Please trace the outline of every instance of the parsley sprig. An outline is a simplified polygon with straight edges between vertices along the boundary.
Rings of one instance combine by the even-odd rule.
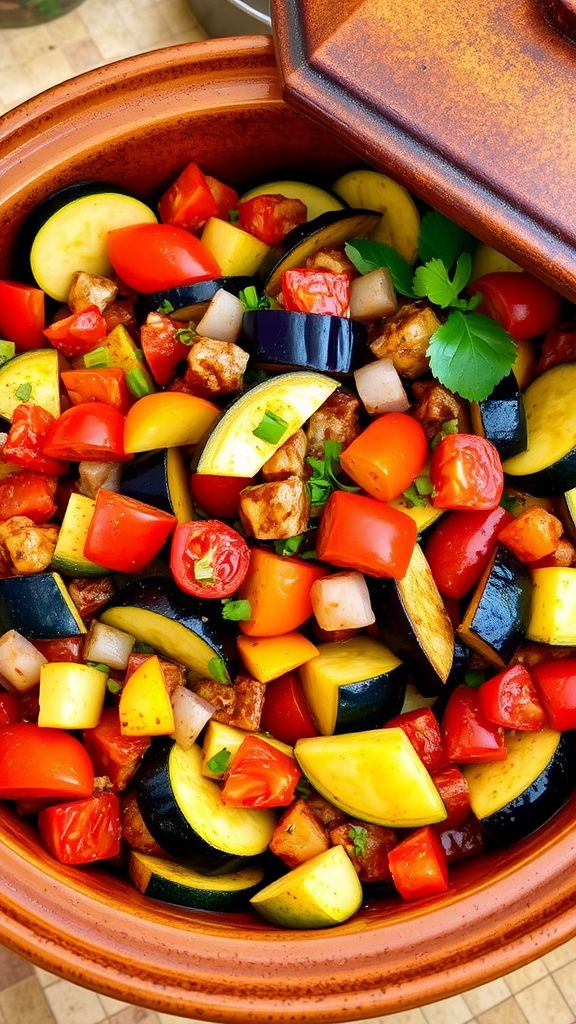
[[[352,825],[350,825],[348,834],[353,844],[354,854],[358,857],[362,857],[366,852],[367,837],[368,837],[367,829],[363,826]]]
[[[312,474],[308,480],[308,487],[311,505],[311,513],[314,517],[320,513],[334,490],[340,490],[352,492],[357,492],[361,489],[354,485],[348,485],[339,478],[340,466],[340,456],[342,449],[342,443],[331,440],[324,440],[324,459],[319,459],[309,456],[306,461],[312,470]]]
[[[359,239],[346,243],[346,253],[361,275],[379,267],[388,267],[397,291],[408,298],[426,298],[441,309],[450,310],[445,321],[431,336],[427,353],[433,375],[450,390],[472,401],[482,401],[490,395],[497,384],[510,372],[516,357],[516,346],[509,334],[493,319],[476,311],[482,294],[463,299],[462,293],[470,281],[472,270],[472,259],[469,252],[473,239],[467,232],[436,211],[428,211],[422,220],[418,251],[422,263],[414,269],[391,247],[369,240]]]

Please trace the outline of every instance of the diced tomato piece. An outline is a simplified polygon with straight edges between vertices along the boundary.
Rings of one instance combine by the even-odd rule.
[[[344,271],[339,273],[303,267],[286,270],[282,276],[282,293],[284,305],[287,310],[300,312],[332,315],[343,317],[348,313],[350,301],[350,275]]]
[[[255,736],[248,736],[242,743],[231,763],[222,792],[222,798],[225,804],[232,806],[263,809],[273,807],[287,806],[293,801],[295,788],[302,775],[295,760],[287,754]]]
[[[500,726],[521,731],[538,731],[546,725],[546,716],[530,674],[522,664],[516,664],[486,681],[478,689],[481,711],[486,719]]]
[[[139,292],[149,293],[185,284],[220,277],[220,268],[213,255],[197,237],[178,225],[157,223],[141,223],[113,229],[108,234],[108,254],[115,271],[125,284]]]
[[[576,657],[568,657],[547,661],[543,661],[531,667],[531,673],[542,701],[551,728],[561,731],[576,729]]]
[[[468,784],[465,777],[458,767],[451,765],[434,772],[432,776],[433,781],[439,792],[447,812],[447,817],[441,824],[443,828],[452,828],[462,824],[468,817],[470,813],[470,804]]]
[[[179,225],[193,232],[203,226],[210,217],[217,215],[218,206],[205,176],[198,165],[192,162],[186,167],[162,196],[158,205],[161,222]]]
[[[445,436],[434,451],[431,458],[430,473],[433,486],[432,503],[436,508],[473,510],[488,510],[497,508],[502,496],[504,483],[502,464],[497,449],[487,439],[474,435],[457,433]]]
[[[73,406],[88,402],[101,402],[112,406],[124,414],[128,411],[133,401],[126,383],[124,371],[117,367],[106,367],[95,369],[80,369],[61,372],[61,379],[68,393],[69,399]]]
[[[298,199],[291,199],[278,194],[270,194],[257,196],[239,203],[238,210],[240,227],[266,244],[275,245],[279,242],[294,228],[305,222],[307,218],[307,209],[304,203]]]
[[[116,857],[120,852],[121,831],[120,810],[117,796],[111,792],[97,792],[87,799],[51,806],[39,812],[38,823],[41,836],[49,851],[62,863],[70,865],[81,865]]]
[[[316,547],[318,558],[335,566],[355,569],[370,576],[400,578],[405,575],[416,543],[417,531],[416,523],[404,513],[370,497],[336,490],[330,497],[325,507],[316,539]]]
[[[318,735],[318,731],[312,718],[299,678],[295,672],[289,672],[267,684],[263,711],[261,721],[261,727],[283,742],[292,745],[299,739]]]
[[[106,322],[99,308],[95,305],[91,305],[55,322],[44,330],[44,334],[51,344],[67,358],[73,359],[90,351],[106,336],[107,330]]]
[[[500,506],[486,511],[456,511],[445,514],[434,528],[424,547],[424,551],[438,589],[443,596],[462,599],[480,579],[495,550],[502,527],[513,521],[512,514]]]
[[[63,730],[38,726],[30,722],[6,726],[0,729],[0,798],[13,800],[34,798],[63,800],[87,797],[93,792],[94,776],[92,765],[88,753],[77,739]]]
[[[125,417],[114,407],[103,402],[85,402],[68,409],[53,423],[48,432],[44,447],[44,454],[72,461],[123,461],[132,457],[124,452],[124,427]]]
[[[21,700],[19,694],[0,690],[0,727],[17,723],[22,722],[22,711]]]
[[[524,510],[501,531],[499,540],[508,547],[520,561],[530,563],[545,557],[553,553],[557,547],[563,532],[563,524],[558,518],[544,508],[535,505]]]
[[[225,477],[213,475],[192,473],[190,482],[192,498],[201,510],[213,518],[236,519],[238,515],[240,496],[240,492],[251,483],[251,478],[237,477]]]
[[[67,472],[68,468],[67,462],[43,455],[43,447],[50,428],[56,419],[51,413],[39,406],[31,403],[20,403],[14,410],[12,423],[2,450],[2,454],[5,460],[27,469],[50,476],[58,476]]]
[[[412,744],[423,763],[430,772],[436,771],[446,764],[446,754],[443,748],[442,736],[439,724],[432,711],[428,708],[420,708],[404,713],[384,723],[386,728],[397,727],[403,730]]]
[[[174,375],[176,367],[187,359],[189,348],[179,340],[178,333],[186,326],[182,323],[155,312],[149,314],[145,323],[141,326],[140,337],[142,350],[149,368],[156,382],[162,386],[168,384]]]
[[[83,663],[84,636],[73,636],[71,637],[57,638],[45,640],[35,639],[34,644],[41,653],[46,657],[48,661],[60,662]]]
[[[156,557],[176,523],[175,517],[150,505],[101,488],[97,495],[94,512],[89,527],[84,547],[85,556],[99,565],[120,572],[136,572],[142,569]]]
[[[546,334],[542,346],[540,358],[538,362],[538,373],[542,373],[553,366],[576,360],[576,323],[567,323],[557,327],[552,327]]]
[[[123,791],[128,785],[135,773],[144,754],[150,745],[150,738],[143,736],[126,736],[121,732],[118,706],[105,708],[97,726],[83,732],[83,742],[92,760],[96,775],[108,776],[115,791]]]
[[[5,521],[16,515],[29,517],[35,524],[43,524],[50,520],[56,512],[56,506],[54,500],[57,485],[55,479],[39,473],[24,470],[12,475],[0,483],[0,521]]]
[[[0,338],[15,342],[17,353],[46,346],[46,339],[43,332],[45,324],[45,295],[40,289],[27,285],[0,279]]]
[[[416,900],[440,894],[448,889],[448,877],[446,857],[441,842],[432,828],[426,827],[412,833],[389,852],[388,857],[390,870],[395,887],[404,900]]]
[[[442,727],[445,747],[449,760],[458,763],[469,763],[504,760],[507,756],[503,729],[487,720],[481,711],[478,690],[462,685],[457,687],[450,696],[443,716]]]
[[[440,841],[444,850],[448,864],[482,854],[484,847],[484,835],[481,824],[473,817],[458,826],[445,828],[436,827]]]
[[[204,175],[217,206],[216,216],[221,219],[228,219],[229,212],[238,208],[239,196],[236,190],[215,178],[209,175]]]

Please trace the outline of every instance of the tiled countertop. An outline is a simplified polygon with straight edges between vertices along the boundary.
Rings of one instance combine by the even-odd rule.
[[[87,0],[73,12],[45,25],[24,29],[0,30],[0,114],[45,89],[83,71],[143,51],[206,37],[184,0]],[[539,960],[499,980],[466,993],[416,1010],[373,1020],[393,1024],[576,1024],[576,939]],[[36,969],[26,961],[0,948],[0,1024],[175,1024],[185,1019],[154,1013],[94,993]]]

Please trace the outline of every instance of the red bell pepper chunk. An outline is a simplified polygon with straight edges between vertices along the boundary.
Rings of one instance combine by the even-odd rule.
[[[545,709],[551,728],[561,731],[576,729],[576,657],[567,657],[541,662],[531,667],[532,677],[535,683]]]
[[[507,756],[503,729],[487,720],[481,711],[478,690],[463,685],[457,687],[450,696],[444,714],[442,724],[445,747],[449,760],[458,763],[471,763],[504,760]]]
[[[181,363],[186,361],[190,348],[179,340],[179,333],[185,328],[185,324],[171,319],[158,313],[152,312],[148,316],[140,331],[140,339],[142,350],[149,368],[156,382],[162,386],[168,384],[174,375],[177,366]]]
[[[428,708],[419,708],[402,714],[386,722],[385,728],[398,727],[404,731],[425,766],[430,773],[436,771],[446,764],[446,754],[443,748],[442,736],[439,724],[432,711]]]
[[[55,420],[51,413],[37,405],[30,403],[20,403],[14,410],[12,423],[2,450],[2,454],[5,460],[30,470],[50,476],[58,476],[68,472],[68,464],[62,460],[51,458],[43,454],[43,448],[49,429]]]
[[[288,198],[279,194],[266,194],[257,196],[238,204],[239,224],[241,229],[253,235],[261,241],[268,245],[276,245],[293,229],[306,221],[307,217],[307,207],[301,200]]]
[[[338,273],[310,268],[302,267],[286,270],[282,276],[282,293],[285,309],[293,311],[332,315],[343,317],[348,313],[350,301],[350,275],[345,272]]]
[[[538,731],[546,725],[546,716],[529,672],[522,664],[515,664],[483,683],[478,690],[481,711],[485,718],[499,726],[522,731]]]
[[[0,727],[0,798],[13,800],[51,798],[57,800],[78,799],[90,796],[93,792],[94,778],[93,768],[87,751],[75,737],[61,729],[41,727],[31,723],[23,723]]]
[[[152,506],[111,491],[100,489],[97,495],[95,506],[84,546],[84,553],[87,558],[106,568],[121,572],[136,572],[148,565],[158,554],[176,523],[175,517]]]
[[[54,499],[57,484],[54,478],[30,471],[24,470],[10,476],[5,480],[0,482],[0,521],[2,522],[16,515],[25,516],[31,519],[35,524],[43,524],[50,520],[56,512],[56,506]]]
[[[370,576],[381,577],[401,578],[405,575],[416,543],[417,533],[416,523],[407,515],[385,503],[363,495],[341,491],[334,491],[326,504],[316,539],[316,547],[318,558],[335,566],[355,569]]]
[[[67,409],[52,425],[48,431],[44,445],[44,454],[51,456],[72,461],[123,461],[132,457],[124,452],[124,426],[125,418],[116,408],[103,402],[86,402]]]
[[[150,745],[150,737],[125,736],[121,731],[118,706],[105,708],[97,726],[83,732],[83,742],[91,758],[96,776],[108,776],[114,790],[121,791],[125,789],[134,775],[144,754]]]
[[[48,807],[40,811],[38,823],[41,836],[49,851],[62,863],[70,865],[81,865],[116,857],[120,853],[121,835],[120,807],[117,796],[111,792],[98,792],[86,799]]]
[[[441,824],[444,829],[451,828],[461,825],[470,815],[470,809],[469,788],[465,777],[458,767],[454,765],[444,767],[440,770],[433,773],[432,778],[435,785],[439,792],[447,812],[447,817]]]
[[[239,200],[239,196],[236,190],[213,177],[209,175],[204,175],[217,206],[216,216],[221,219],[228,219],[230,211],[237,209]]]
[[[21,701],[19,695],[15,693],[4,691],[0,691],[0,727],[17,723],[22,722],[22,712]]]
[[[196,163],[190,163],[161,197],[158,206],[161,222],[178,225],[191,231],[195,231],[204,225],[207,220],[218,213],[218,205],[213,195],[206,177]]]
[[[482,853],[484,848],[484,835],[482,827],[475,818],[470,818],[459,826],[445,827],[436,826],[437,832],[448,862],[450,863],[476,856]]]
[[[416,900],[440,894],[448,889],[448,876],[446,856],[439,838],[432,828],[426,827],[412,833],[388,853],[389,867],[395,887],[404,900]]]
[[[107,328],[106,322],[98,306],[91,305],[57,321],[43,331],[51,344],[67,358],[73,359],[85,354],[95,348],[102,339],[106,336]]]
[[[76,405],[89,402],[101,402],[112,406],[125,415],[132,404],[133,400],[126,383],[124,371],[117,367],[106,367],[94,369],[80,369],[61,372],[61,379],[67,391],[71,404]]]
[[[14,342],[18,352],[34,349],[46,346],[46,339],[43,332],[45,324],[45,296],[41,290],[27,285],[0,279],[0,338]]]
[[[58,662],[83,663],[84,636],[67,637],[50,639],[45,640],[35,639],[34,644],[41,653],[46,657],[48,661]]]
[[[490,510],[454,511],[444,515],[425,544],[424,551],[437,587],[442,595],[460,600],[474,587],[481,577],[495,550],[500,529],[514,520],[511,513],[500,506]]]
[[[283,742],[292,745],[299,739],[318,735],[318,731],[312,718],[299,678],[295,672],[289,672],[267,684],[261,722],[261,727]]]
[[[295,788],[301,776],[297,763],[293,758],[256,736],[248,736],[243,741],[231,763],[221,795],[225,805],[260,809],[290,805],[294,798]]]

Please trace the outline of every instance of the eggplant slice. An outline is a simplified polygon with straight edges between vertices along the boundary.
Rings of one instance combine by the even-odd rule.
[[[223,289],[236,296],[246,288],[254,284],[254,279],[249,276],[229,276],[201,281],[140,295],[135,304],[135,314],[138,322],[143,323],[150,312],[166,312],[172,319],[181,320],[185,322],[198,320],[203,316],[210,301],[218,290]]]
[[[501,668],[509,663],[522,641],[530,620],[532,581],[529,568],[518,560],[508,548],[501,544],[497,548],[492,560],[478,584],[457,633],[467,645],[491,663]]]
[[[509,372],[496,386],[488,398],[478,403],[471,403],[471,419],[474,432],[493,443],[502,459],[507,459],[527,449],[527,427],[523,400],[519,385],[513,372]]]
[[[250,353],[255,365],[273,369],[307,369],[341,375],[351,373],[366,356],[368,335],[366,325],[360,322],[337,316],[279,310],[258,310],[246,313],[243,319],[243,345]]]

